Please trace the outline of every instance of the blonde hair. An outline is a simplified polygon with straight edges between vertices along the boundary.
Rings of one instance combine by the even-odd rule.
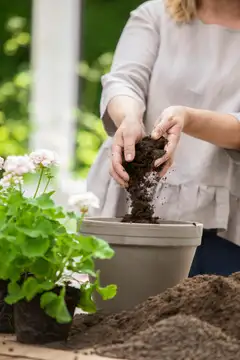
[[[167,10],[174,20],[179,23],[187,23],[194,19],[196,16],[197,8],[198,4],[198,0],[165,0]]]

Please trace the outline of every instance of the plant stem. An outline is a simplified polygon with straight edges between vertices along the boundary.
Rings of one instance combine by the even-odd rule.
[[[79,220],[79,227],[80,229],[85,216],[85,213],[81,213],[81,216]]]
[[[19,190],[21,193],[22,194],[23,194],[22,190],[22,186],[20,182],[19,184]]]
[[[40,174],[39,179],[35,193],[33,197],[34,198],[36,198],[37,194],[39,190],[43,175],[44,171],[44,168],[42,168]]]
[[[58,281],[59,280],[61,279],[64,272],[66,266],[69,260],[72,257],[73,247],[74,246],[70,247],[70,249],[69,249],[64,262],[63,263],[62,268],[58,277]],[[80,225],[81,228],[81,225],[84,219],[85,214],[83,213],[82,213],[79,221]]]
[[[43,194],[45,193],[48,187],[51,180],[51,177],[48,177],[48,179],[46,185],[44,189]]]
[[[65,268],[68,262],[71,257],[73,249],[73,247],[70,247],[69,251],[68,252],[65,260],[62,265],[62,268],[59,274],[58,279],[59,281],[62,278]]]

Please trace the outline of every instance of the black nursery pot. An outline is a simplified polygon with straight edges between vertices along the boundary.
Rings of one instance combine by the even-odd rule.
[[[8,293],[8,281],[2,280],[0,280],[0,333],[14,333],[14,329],[13,310],[13,306],[6,303],[5,302],[4,300]]]
[[[57,341],[66,341],[68,337],[72,322],[65,324],[58,324],[55,319],[47,315],[44,310],[40,306],[40,295],[37,295],[35,298],[28,302],[25,300],[20,301],[14,305],[14,322],[17,341],[28,344],[44,344]],[[66,287],[66,294],[65,298],[68,310],[72,317],[73,317],[76,307],[79,302],[80,290],[70,286]],[[56,288],[53,291],[59,294],[60,288]]]

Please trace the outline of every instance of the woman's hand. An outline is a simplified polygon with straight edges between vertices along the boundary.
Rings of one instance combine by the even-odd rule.
[[[186,107],[180,106],[171,106],[163,111],[160,117],[155,124],[151,135],[153,139],[158,139],[162,136],[164,136],[169,140],[165,148],[166,152],[162,158],[156,160],[155,164],[156,168],[163,164],[164,164],[163,168],[160,173],[160,176],[163,177],[167,173],[168,169],[172,166],[174,154],[178,144],[182,132],[188,120],[188,111]]]
[[[121,186],[126,187],[128,186],[129,177],[122,165],[122,154],[124,153],[125,160],[129,162],[133,160],[135,156],[135,144],[143,138],[145,134],[143,122],[141,119],[137,119],[133,117],[125,117],[121,124],[114,135],[112,148],[110,174]]]

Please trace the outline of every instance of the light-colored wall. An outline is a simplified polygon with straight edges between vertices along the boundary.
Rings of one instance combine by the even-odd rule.
[[[33,75],[33,82],[31,98],[31,122],[33,126],[33,131],[31,137],[31,149],[44,148],[53,150],[57,152],[61,159],[61,163],[57,185],[59,201],[65,203],[68,193],[73,191],[78,192],[85,187],[85,182],[81,181],[73,182],[70,171],[74,158],[75,136],[75,129],[74,110],[78,104],[78,77],[76,70],[80,55],[80,43],[81,0],[34,0],[33,5],[32,40],[32,50],[31,59]]]

